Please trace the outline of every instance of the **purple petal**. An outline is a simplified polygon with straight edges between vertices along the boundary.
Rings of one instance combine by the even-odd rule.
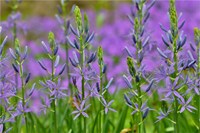
[[[107,104],[107,103],[103,97],[102,96],[103,105],[106,106]]]
[[[82,111],[82,115],[85,117],[89,117],[87,113],[83,112]]]
[[[198,110],[196,108],[190,105],[189,105],[186,107],[194,110]]]
[[[146,106],[147,101],[146,101],[142,104],[141,109],[142,110],[143,110],[147,107]]]
[[[108,106],[110,106],[114,101],[115,100],[111,100],[107,105]]]
[[[118,112],[112,108],[109,108],[109,110],[113,112]]]
[[[181,95],[176,91],[174,91],[174,95],[181,99],[183,99]]]
[[[81,111],[82,110],[85,104],[85,100],[83,100],[80,106]]]
[[[80,109],[77,103],[75,101],[74,104],[79,111]]]
[[[108,108],[106,106],[105,110],[105,114],[109,113],[108,112]]]
[[[185,106],[183,106],[180,111],[181,114],[185,109]]]
[[[80,115],[80,113],[78,113],[74,118],[73,120],[77,119]]]
[[[166,95],[165,97],[169,97],[172,93],[170,90]]]
[[[76,114],[80,112],[76,110],[77,111],[73,111],[72,114]]]
[[[186,105],[187,105],[191,102],[192,98],[192,96],[187,100]]]
[[[175,87],[177,85],[179,78],[178,76],[173,83],[173,87]]]
[[[133,104],[135,105],[136,109],[138,109],[138,104],[137,103]]]
[[[3,133],[3,124],[0,124],[0,133]]]
[[[90,104],[86,106],[82,111],[84,111],[90,107]]]
[[[194,90],[198,96],[200,94],[198,89],[199,88],[195,87]]]
[[[193,112],[192,111],[190,108],[186,107],[186,108],[189,112]]]
[[[137,111],[136,110],[132,112],[131,115],[134,115]]]

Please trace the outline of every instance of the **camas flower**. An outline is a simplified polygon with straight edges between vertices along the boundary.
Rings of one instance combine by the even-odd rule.
[[[185,83],[181,84],[178,83],[180,78],[178,76],[173,83],[170,79],[166,81],[168,82],[167,83],[165,91],[166,92],[165,97],[168,98],[169,98],[171,95],[173,99],[174,97],[172,96],[175,96],[180,99],[184,99],[183,98],[179,92],[177,90],[181,88],[181,87],[185,85],[183,84]]]
[[[192,110],[198,110],[196,108],[190,105],[189,105],[192,99],[192,95],[186,102],[185,99],[181,99],[181,101],[180,101],[182,106],[180,112],[181,113],[185,111],[186,109],[190,112],[192,112]]]
[[[90,104],[86,106],[85,105],[86,100],[83,100],[79,106],[78,103],[74,102],[74,104],[77,110],[73,111],[72,114],[76,114],[76,117],[75,115],[74,120],[76,119],[81,115],[83,115],[85,117],[89,117],[87,113],[85,112],[90,106]],[[85,106],[85,107],[84,108],[84,106]]]
[[[118,112],[109,106],[111,106],[111,105],[114,101],[115,100],[111,100],[111,101],[107,103],[105,99],[102,97],[101,98],[102,101],[101,102],[103,105],[105,109],[105,114],[107,114],[109,110],[113,112]]]
[[[165,112],[162,110],[159,112],[159,116],[157,118],[158,120],[154,123],[156,123],[167,117],[170,113],[170,112],[174,111],[169,109]]]

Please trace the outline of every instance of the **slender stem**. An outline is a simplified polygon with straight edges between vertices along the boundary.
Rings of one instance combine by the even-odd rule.
[[[100,94],[104,93],[103,92],[103,75],[102,68],[103,70],[102,65],[102,64],[100,64]],[[103,120],[102,122],[101,122],[103,115],[102,113],[101,115],[101,111],[103,107],[101,103],[100,104],[100,114],[99,125],[100,129],[99,127],[99,132],[101,133],[102,131],[101,132],[102,124],[101,123],[103,122],[104,124]]]
[[[174,38],[173,45],[173,49],[174,59],[173,57],[174,61],[175,65],[174,63],[174,69],[175,71],[173,75],[172,74],[173,78],[172,76],[173,79],[171,80],[175,80],[177,76],[178,72],[178,52],[176,48],[177,48],[177,43],[176,43],[178,35]],[[174,94],[175,101],[173,105],[174,107],[174,118],[173,118],[175,122],[174,125],[174,132],[177,133],[179,132],[178,119],[178,101],[175,95]]]
[[[52,107],[54,112],[53,113],[53,117],[52,121],[53,119],[52,126],[53,128],[54,126],[54,133],[57,133],[58,132],[57,125],[57,117],[56,113],[57,115],[56,105],[56,101],[55,96],[53,96],[53,100],[51,104],[51,108]],[[52,69],[51,77],[53,82],[56,80],[54,78],[55,76],[54,60],[54,56],[55,57],[54,55],[52,61],[52,67],[51,65]],[[56,89],[55,87],[54,89]]]
[[[82,81],[82,99],[84,99],[85,95],[84,88],[85,90],[84,85],[85,80],[83,71],[84,63],[84,46],[82,34],[79,39],[80,43],[80,47],[81,47],[80,51],[81,57],[80,56],[81,60],[81,66],[80,64],[81,69]]]
[[[16,22],[14,22],[13,33],[13,42],[15,48],[15,41],[17,37],[17,27]],[[16,72],[15,77],[15,87],[18,88],[18,74]],[[18,90],[17,88],[16,91]]]
[[[72,93],[73,90],[70,83],[70,73],[69,60],[69,47],[67,42],[66,41],[65,47],[66,61],[67,66],[66,64],[67,75],[68,83],[69,81],[68,85],[70,88],[70,92],[72,96],[73,92]]]
[[[24,112],[26,107],[24,106],[26,105],[25,98],[25,85],[23,79],[23,67],[21,62],[20,65],[20,77],[21,81],[22,93],[22,103],[23,111],[25,119],[26,132],[30,131],[28,129],[28,123],[26,113]]]
[[[177,133],[179,132],[178,123],[178,112],[177,114],[178,108],[178,101],[176,97],[174,96],[175,97],[174,110],[174,122],[175,120],[174,127],[174,132]]]
[[[141,92],[140,81],[137,83],[138,95],[139,107],[143,106],[142,105]],[[139,114],[139,124],[140,122],[139,127],[139,133],[143,133],[143,124],[142,120],[143,122],[142,116],[142,112],[140,109]]]
[[[81,80],[82,94],[82,99],[86,98],[85,97],[85,87],[84,86],[85,82],[84,71],[83,73],[84,65],[84,57],[85,59],[84,55],[85,57],[84,52],[84,46],[82,34],[79,39],[80,42],[80,46],[81,50],[80,48],[81,58],[80,56],[81,60],[81,66],[80,64],[81,70],[82,80]],[[84,116],[83,120],[84,124],[83,123],[84,126],[83,131],[86,132],[86,119]]]

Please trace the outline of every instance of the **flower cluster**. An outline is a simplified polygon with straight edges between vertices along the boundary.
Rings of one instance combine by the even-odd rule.
[[[149,52],[149,48],[148,45],[150,42],[150,36],[146,34],[146,30],[145,26],[148,19],[150,15],[149,11],[150,9],[153,5],[155,1],[152,1],[148,6],[146,1],[141,0],[133,2],[136,8],[136,11],[129,16],[129,19],[133,27],[131,35],[132,37],[133,42],[132,46],[135,52],[131,52],[128,47],[125,47],[126,50],[128,54],[127,60],[127,64],[130,76],[131,81],[127,76],[123,75],[123,78],[129,89],[128,93],[124,94],[124,98],[126,102],[127,105],[133,109],[132,115],[136,114],[137,112],[137,118],[139,121],[132,124],[135,124],[139,126],[139,131],[142,132],[145,130],[145,126],[143,126],[143,121],[147,116],[150,109],[147,105],[148,95],[153,85],[154,81],[153,78],[150,82],[148,75],[145,71],[145,67],[142,63],[145,53],[145,52]],[[149,84],[145,90],[141,89],[143,84]],[[134,17],[134,19],[131,18]],[[131,54],[134,53],[136,54]]]
[[[137,132],[141,133],[150,132],[198,132],[200,128],[200,89],[200,28],[194,28],[194,42],[188,43],[191,35],[186,36],[190,30],[186,29],[187,21],[183,19],[182,13],[178,14],[175,4],[176,0],[169,0],[169,8],[168,12],[169,24],[168,28],[165,22],[165,17],[163,16],[162,24],[156,24],[154,20],[158,21],[158,16],[154,15],[155,9],[159,9],[163,3],[154,0],[150,1],[146,0],[133,0],[133,7],[128,11],[127,6],[119,5],[119,8],[124,7],[116,12],[119,13],[117,16],[113,15],[113,11],[110,15],[119,21],[103,25],[104,19],[106,22],[110,12],[107,11],[99,16],[91,16],[96,13],[88,12],[82,12],[78,6],[72,6],[71,12],[67,9],[73,2],[66,0],[61,0],[57,7],[58,11],[54,18],[46,18],[41,19],[31,18],[31,22],[28,21],[29,29],[27,36],[22,38],[20,29],[25,25],[20,22],[21,16],[18,9],[21,0],[6,0],[7,4],[11,6],[12,14],[8,16],[7,21],[1,22],[0,31],[2,37],[0,41],[0,133],[9,132],[24,132],[28,133],[49,132],[55,133],[66,132],[80,132],[85,133],[90,132],[94,133],[121,132]],[[91,26],[91,18],[96,17],[98,29]],[[39,36],[48,33],[48,36],[46,40]],[[42,28],[37,27],[38,23],[44,23]],[[159,37],[160,31],[155,28],[159,28],[164,34]],[[131,12],[127,19],[125,19],[127,12]],[[39,44],[37,40],[44,40]],[[186,119],[192,120],[192,124],[190,123]],[[153,33],[152,32],[151,26],[154,26]],[[101,46],[96,45],[101,42]],[[39,35],[34,36],[35,32]],[[149,62],[149,59],[155,59]],[[126,43],[131,44],[126,46]]]

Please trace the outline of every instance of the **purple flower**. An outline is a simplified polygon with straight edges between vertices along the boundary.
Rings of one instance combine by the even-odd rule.
[[[200,83],[200,79],[195,78],[197,77],[191,78],[187,77],[187,79],[186,84],[188,88],[186,92],[186,94],[187,94],[193,90],[194,93],[198,95],[200,95],[199,89]]]
[[[148,110],[146,109],[150,110],[149,109],[146,105],[147,102],[144,102],[141,106],[140,108],[139,105],[136,103],[135,103],[132,105],[127,104],[128,106],[134,109],[134,111],[130,114],[133,115],[136,113],[141,111],[142,112],[144,113]],[[134,106],[133,107],[133,105],[134,105]]]
[[[74,121],[76,119],[81,115],[83,115],[85,117],[89,117],[87,113],[85,112],[90,106],[90,104],[85,107],[83,106],[85,106],[85,102],[87,101],[83,100],[80,105],[80,107],[75,101],[74,104],[77,110],[73,111],[72,114],[76,114],[75,118],[74,116]]]
[[[181,113],[185,111],[186,108],[189,112],[192,112],[192,110],[197,110],[197,109],[190,105],[188,104],[191,102],[192,98],[192,95],[187,101],[187,103],[184,99],[180,99],[182,100],[180,101],[182,106],[180,112]]]
[[[46,96],[43,100],[43,103],[41,109],[40,107],[41,111],[43,111],[45,115],[46,113],[48,108],[50,108],[50,105],[52,101],[52,99],[50,99],[47,97]]]
[[[0,124],[0,133],[7,133],[13,128],[11,127],[7,129],[7,130],[3,132],[3,124]]]
[[[92,86],[88,83],[87,82],[86,86],[89,91],[89,95],[92,97],[100,97],[100,95],[98,91],[98,86],[95,85],[97,84],[93,84],[93,86]]]
[[[57,83],[50,80],[45,81],[45,83],[41,81],[40,84],[45,88],[43,89],[48,89],[51,97],[54,97],[54,99],[66,97],[67,96],[63,91],[61,85],[61,78],[60,80],[59,78]]]
[[[111,100],[111,101],[107,103],[105,99],[102,97],[101,96],[102,102],[100,103],[102,103],[105,109],[105,114],[107,114],[109,110],[113,112],[118,112],[109,106],[111,106],[111,105],[114,101],[115,100]]]
[[[184,99],[183,98],[179,92],[177,90],[181,88],[184,84],[179,84],[178,82],[180,78],[178,76],[174,81],[173,83],[169,78],[169,82],[168,80],[167,83],[165,91],[166,93],[165,98],[169,98],[171,95],[172,97],[175,96],[180,99]]]
[[[0,124],[0,133],[3,133],[3,124]]]
[[[169,115],[169,113],[173,111],[173,110],[168,109],[165,113],[162,109],[159,113],[160,114],[157,118],[158,120],[154,123],[156,123],[165,118]]]

